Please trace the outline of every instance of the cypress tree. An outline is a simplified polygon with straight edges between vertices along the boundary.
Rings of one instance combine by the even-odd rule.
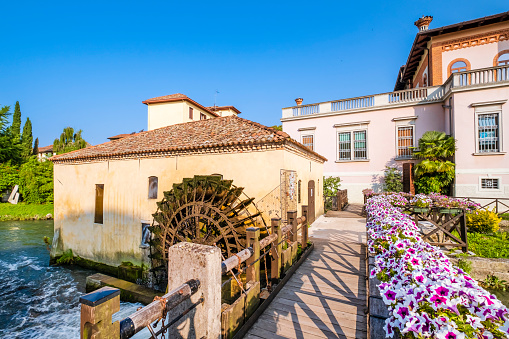
[[[21,114],[19,102],[18,100],[15,105],[15,107],[13,116],[13,120],[11,128],[12,133],[14,136],[15,140],[19,140],[20,138],[21,118]]]
[[[37,156],[39,152],[38,145],[39,147],[39,142],[38,138],[36,138],[34,144],[33,151],[33,155],[36,155]]]
[[[22,157],[26,158],[30,156],[32,153],[32,145],[33,141],[32,130],[32,126],[31,122],[29,118],[27,118],[26,122],[23,128],[23,131],[21,139],[22,151]]]

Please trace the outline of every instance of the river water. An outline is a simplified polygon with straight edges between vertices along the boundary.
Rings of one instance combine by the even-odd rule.
[[[79,338],[80,324],[80,306],[79,299],[85,292],[85,277],[96,272],[79,268],[49,267],[49,253],[43,241],[44,236],[53,237],[53,221],[13,221],[11,222],[0,222],[0,338]],[[135,311],[142,304],[121,303],[121,310],[114,317],[114,321],[122,319]]]

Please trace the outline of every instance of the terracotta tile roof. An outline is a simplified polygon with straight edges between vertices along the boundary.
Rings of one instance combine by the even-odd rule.
[[[50,160],[57,162],[70,160],[77,161],[85,161],[97,158],[132,156],[138,154],[149,154],[168,153],[180,151],[199,152],[209,148],[237,146],[252,146],[258,144],[281,144],[290,143],[304,152],[325,161],[327,159],[290,138],[288,134],[236,116],[228,116],[173,125],[149,131],[142,132],[117,140],[54,156]]]
[[[134,134],[135,133],[129,133],[125,134],[121,134],[114,136],[106,138],[110,140],[115,140],[123,138]]]
[[[53,151],[53,145],[48,145],[50,146],[39,147],[38,150],[39,153],[44,153],[48,152],[48,153]]]
[[[219,111],[232,110],[239,114],[242,112],[238,110],[238,109],[233,106],[212,106],[208,107],[205,107],[208,109],[215,112],[215,111]]]
[[[180,93],[175,93],[177,94],[174,94],[152,98],[142,101],[142,103],[147,105],[157,103],[161,103],[177,101],[187,101],[202,109],[207,112],[216,117],[220,116],[219,115],[200,104],[185,95]]]

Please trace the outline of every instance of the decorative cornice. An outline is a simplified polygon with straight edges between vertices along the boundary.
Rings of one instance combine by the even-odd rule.
[[[335,128],[351,126],[366,125],[370,123],[370,121],[362,121],[358,122],[352,122],[348,123],[334,124],[333,127]]]
[[[306,127],[304,128],[300,128],[298,129],[299,133],[301,131],[316,130],[316,127]]]
[[[489,32],[481,34],[473,35],[452,40],[445,41],[441,43],[442,51],[449,51],[464,48],[472,47],[502,41],[509,40],[509,29],[504,29],[506,30],[501,30]]]

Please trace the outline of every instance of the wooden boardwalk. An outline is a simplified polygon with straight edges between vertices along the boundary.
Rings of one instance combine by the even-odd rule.
[[[244,338],[258,339],[263,338],[367,338],[366,296],[365,265],[365,219],[320,217],[310,229],[311,240],[315,243],[315,249],[298,269]]]

